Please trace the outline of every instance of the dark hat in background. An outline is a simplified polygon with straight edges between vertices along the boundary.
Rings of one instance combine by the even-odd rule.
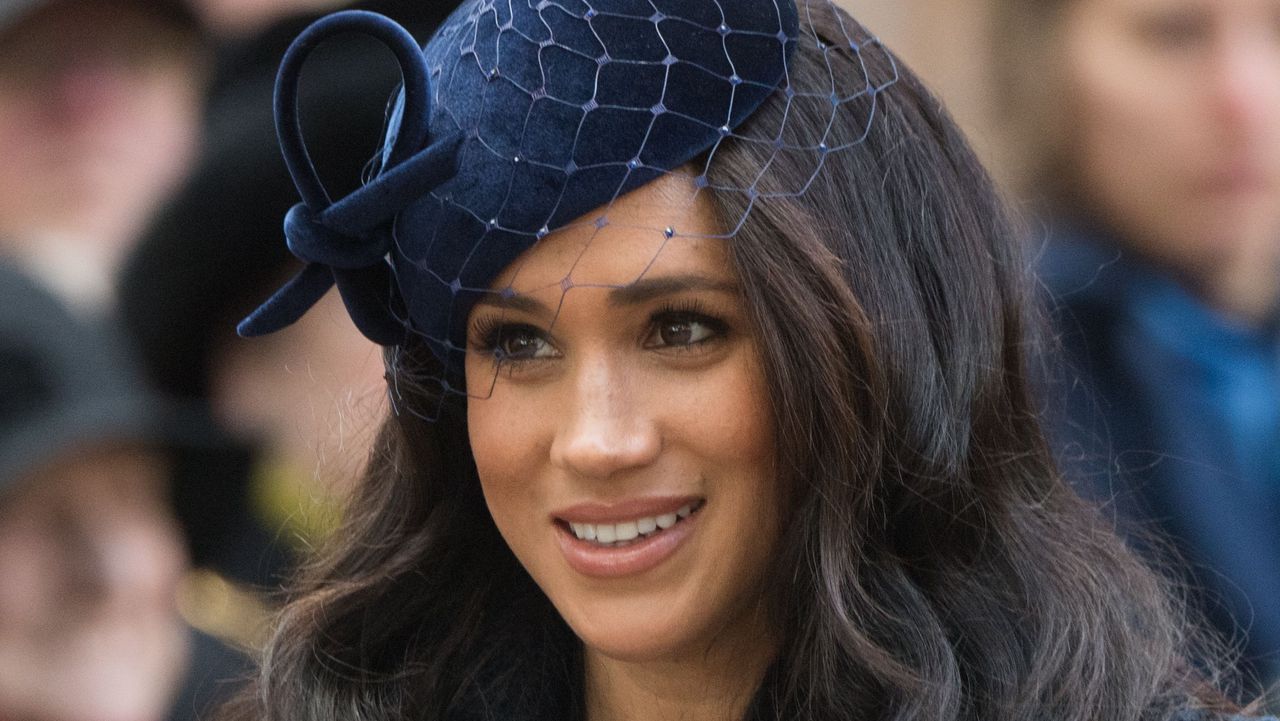
[[[106,323],[94,323],[74,316],[52,293],[10,266],[0,265],[0,492],[7,490],[17,479],[64,454],[95,445],[115,442],[156,444],[178,431],[172,420],[173,408],[147,390],[119,334]]]

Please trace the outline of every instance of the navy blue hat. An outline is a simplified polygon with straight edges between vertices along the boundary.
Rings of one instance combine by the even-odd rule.
[[[464,351],[466,311],[491,285],[500,272],[540,239],[621,196],[710,152],[729,137],[775,92],[797,93],[787,69],[803,35],[796,0],[522,0],[513,3],[467,0],[422,49],[395,23],[379,15],[350,11],[323,18],[299,37],[284,59],[277,83],[277,124],[284,154],[304,201],[285,218],[288,247],[309,266],[239,326],[246,336],[273,332],[295,321],[336,283],[355,323],[372,341],[389,346],[402,344],[412,333],[424,338],[436,356],[448,363]],[[378,37],[394,51],[404,74],[404,89],[391,108],[388,132],[371,181],[353,194],[332,204],[311,166],[297,116],[297,79],[306,56],[325,38],[352,31]],[[833,78],[823,78],[821,87],[805,90],[837,107],[844,101]],[[858,50],[855,40],[840,38],[846,49]],[[702,188],[708,184],[705,173],[694,179]]]
[[[246,336],[270,332],[294,322],[336,280],[354,320],[366,336],[383,345],[399,345],[410,328],[431,340],[439,356],[459,346],[458,317],[499,271],[546,234],[703,153],[745,120],[781,83],[800,26],[793,1],[743,0],[729,4],[703,0],[508,3],[464,2],[421,52],[408,34],[383,16],[352,11],[328,16],[303,33],[285,58],[279,78],[277,108],[281,141],[304,201],[289,214],[285,230],[291,249],[311,265],[240,327]],[[383,39],[395,51],[405,75],[405,89],[395,107],[376,181],[333,206],[311,169],[296,116],[297,75],[306,56],[322,39],[352,30]]]

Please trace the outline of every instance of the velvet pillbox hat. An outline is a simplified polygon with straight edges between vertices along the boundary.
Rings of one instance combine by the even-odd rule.
[[[369,339],[386,346],[400,345],[414,333],[448,366],[456,368],[464,352],[466,312],[482,294],[512,292],[489,287],[498,274],[542,238],[573,223],[608,224],[606,210],[613,200],[695,160],[711,158],[773,94],[818,98],[834,114],[851,99],[875,95],[897,79],[858,78],[847,85],[829,76],[803,88],[788,72],[797,49],[825,54],[833,43],[855,56],[874,39],[819,38],[805,28],[804,15],[831,0],[808,0],[803,10],[792,0],[518,0],[466,0],[422,48],[389,18],[350,10],[322,19],[300,36],[282,62],[276,94],[277,127],[286,160],[303,199],[286,217],[285,234],[291,251],[309,265],[239,326],[243,336],[266,334],[294,322],[335,283],[356,325]],[[404,88],[391,105],[385,141],[365,187],[333,203],[313,170],[302,135],[296,97],[303,60],[320,42],[348,31],[373,35],[392,49],[404,74]],[[860,142],[859,138],[788,139],[782,128],[764,141],[782,153],[799,148],[820,156]],[[707,175],[696,171],[691,178],[699,189],[711,186]],[[756,201],[756,187],[731,189]],[[679,230],[659,227],[670,239]]]

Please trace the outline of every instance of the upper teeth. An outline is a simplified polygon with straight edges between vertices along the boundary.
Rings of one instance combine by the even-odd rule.
[[[640,536],[645,536],[655,533],[660,529],[665,530],[675,525],[678,521],[691,515],[695,505],[690,504],[682,507],[674,513],[642,518],[631,521],[615,524],[570,523],[570,526],[577,538],[604,544],[631,541]]]

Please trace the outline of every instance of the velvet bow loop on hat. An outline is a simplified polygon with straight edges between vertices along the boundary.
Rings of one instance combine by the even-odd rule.
[[[404,306],[387,257],[392,248],[392,224],[397,213],[412,200],[456,175],[461,134],[452,134],[428,144],[431,97],[427,67],[420,47],[408,32],[385,16],[361,11],[347,11],[328,16],[314,24],[297,39],[286,54],[277,79],[275,106],[278,132],[286,163],[303,201],[288,212],[283,226],[291,252],[308,266],[240,324],[238,331],[243,337],[270,334],[295,322],[336,284],[352,320],[366,337],[382,345],[397,345],[405,338]],[[405,81],[398,112],[401,116],[394,144],[376,180],[332,204],[305,147],[298,115],[297,93],[302,66],[310,52],[330,36],[350,32],[366,34],[384,42],[396,55]]]

